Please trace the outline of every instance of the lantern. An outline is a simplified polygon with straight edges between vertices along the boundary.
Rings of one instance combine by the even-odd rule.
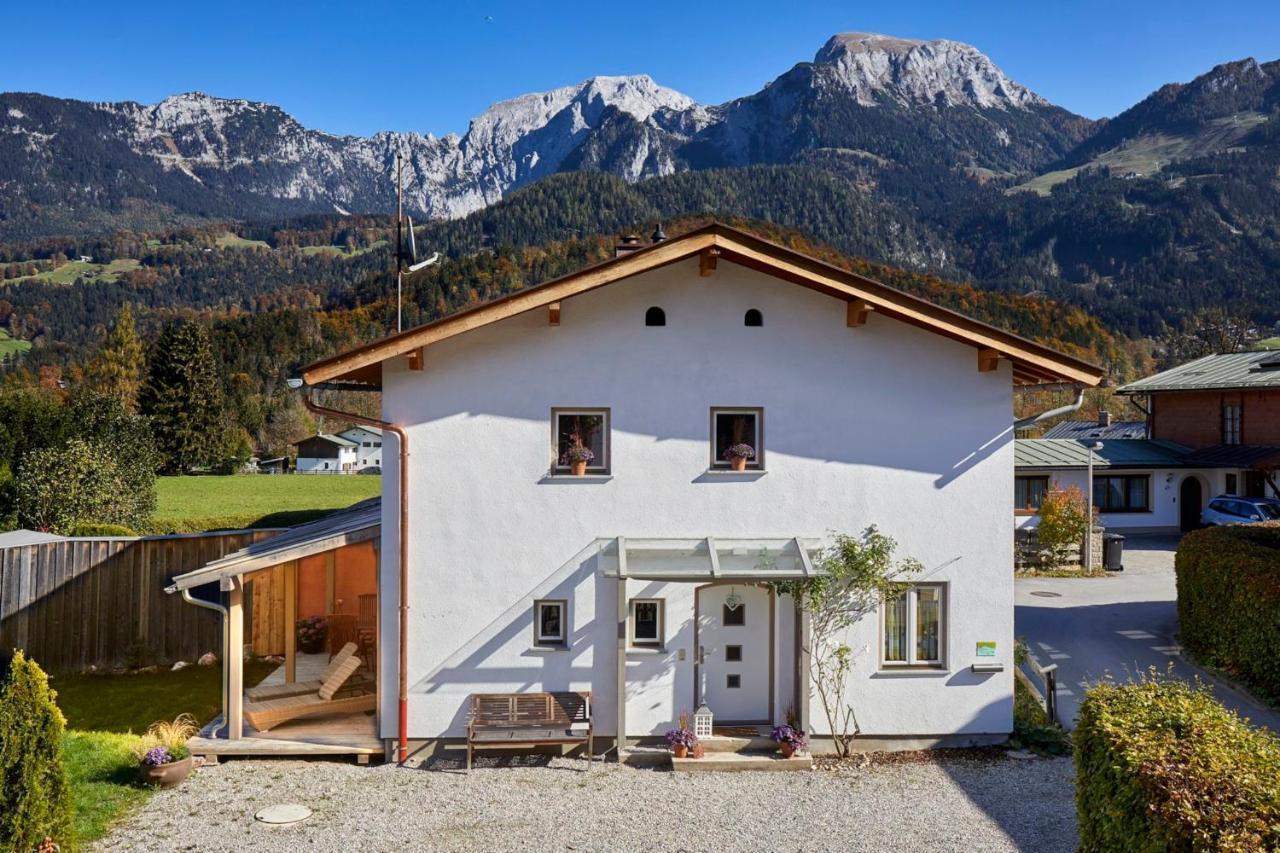
[[[694,733],[699,739],[711,737],[713,732],[713,714],[704,701],[696,710],[694,716]]]

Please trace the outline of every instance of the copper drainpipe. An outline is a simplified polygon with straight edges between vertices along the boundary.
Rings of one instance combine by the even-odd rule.
[[[399,694],[398,763],[405,764],[408,754],[407,715],[408,686],[407,681],[407,626],[408,548],[407,544],[408,512],[407,492],[408,488],[408,447],[407,436],[403,428],[388,422],[352,413],[324,407],[315,403],[308,392],[302,396],[307,409],[316,414],[381,429],[397,436],[399,447],[399,462],[398,497],[399,523],[397,532],[399,561],[399,625],[398,648],[398,688]]]

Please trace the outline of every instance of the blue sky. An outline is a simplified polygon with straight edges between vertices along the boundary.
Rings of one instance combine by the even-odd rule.
[[[1280,2],[1185,3],[1174,0],[992,3],[872,2],[755,2],[523,3],[471,0],[442,3],[159,3],[40,3],[0,0],[0,30],[5,31],[0,90],[34,91],[80,99],[154,102],[169,94],[192,90],[277,103],[308,126],[337,133],[369,134],[383,129],[465,132],[468,119],[496,100],[576,82],[597,74],[644,73],[707,104],[754,92],[798,61],[806,61],[835,31],[864,30],[918,38],[945,37],[973,44],[993,58],[1010,76],[1062,106],[1091,117],[1115,115],[1167,81],[1185,81],[1221,62],[1252,55],[1262,61],[1280,58]]]

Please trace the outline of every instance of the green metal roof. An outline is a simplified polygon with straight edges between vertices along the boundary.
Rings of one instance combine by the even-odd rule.
[[[1173,468],[1186,466],[1184,459],[1189,449],[1172,441],[1141,439],[1115,439],[1101,441],[1102,449],[1094,452],[1094,468]],[[1031,469],[1084,469],[1088,466],[1090,440],[1058,439],[1017,439],[1015,443],[1015,466],[1016,470]]]
[[[1210,355],[1123,386],[1116,390],[1120,394],[1145,394],[1149,392],[1246,388],[1280,388],[1280,350],[1260,351]]]

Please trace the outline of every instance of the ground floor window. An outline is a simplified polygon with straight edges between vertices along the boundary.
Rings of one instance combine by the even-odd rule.
[[[1225,494],[1232,495],[1238,495],[1238,475],[1235,473],[1227,473],[1225,476]]]
[[[638,647],[661,647],[663,641],[664,601],[660,599],[631,599],[630,604],[629,623],[630,645]]]
[[[1039,510],[1048,491],[1049,481],[1048,476],[1017,476],[1015,480],[1015,510],[1034,512]]]
[[[1094,504],[1101,512],[1144,512],[1150,510],[1149,493],[1150,476],[1146,475],[1107,475],[1094,477]]]
[[[535,644],[543,646],[558,646],[565,645],[567,641],[566,618],[567,602],[560,600],[539,600],[534,603]]]
[[[916,665],[942,665],[944,656],[945,620],[944,594],[945,584],[919,584],[910,587],[899,595],[885,601],[883,607],[883,623],[884,629],[882,663],[887,666]]]

